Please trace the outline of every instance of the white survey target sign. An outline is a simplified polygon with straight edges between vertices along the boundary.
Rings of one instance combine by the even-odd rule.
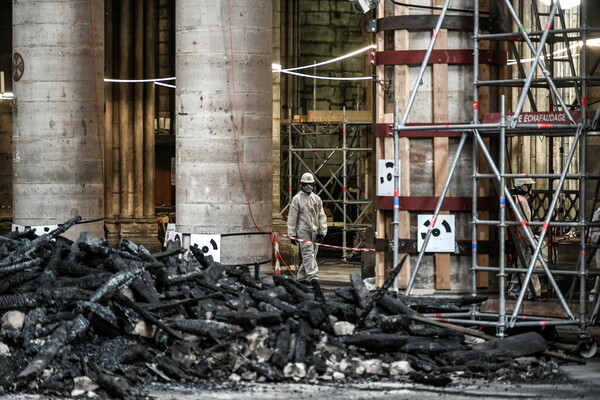
[[[25,226],[16,224],[12,224],[12,231],[22,232],[26,232],[30,230],[35,229],[35,232],[37,236],[41,236],[54,230],[58,228],[58,225],[51,225],[29,226]]]
[[[428,230],[432,229],[431,235],[427,245],[426,252],[455,252],[455,215],[440,214],[434,222],[433,215],[418,215],[417,249],[419,252],[422,249]]]
[[[197,245],[199,249],[203,252],[205,256],[211,256],[215,262],[220,262],[220,248],[221,236],[217,234],[190,234],[190,246]]]
[[[394,164],[395,164],[393,159],[380,159],[378,163],[377,196],[394,196]]]

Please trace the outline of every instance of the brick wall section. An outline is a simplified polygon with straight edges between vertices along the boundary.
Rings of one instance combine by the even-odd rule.
[[[300,2],[299,29],[299,65],[308,65],[340,56],[365,46],[364,32],[366,19],[364,15],[355,13],[349,1],[317,0],[305,0]],[[340,110],[345,106],[349,109],[353,109],[357,97],[365,99],[364,83],[355,81],[341,81],[317,80],[316,109],[321,110]],[[345,77],[364,76],[364,56],[357,56],[343,61],[316,68],[316,75],[314,69],[310,69],[299,71],[310,75]],[[305,114],[308,109],[313,109],[313,79],[299,78],[300,104]]]

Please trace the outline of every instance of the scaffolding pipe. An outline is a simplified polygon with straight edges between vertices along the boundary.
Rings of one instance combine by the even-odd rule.
[[[472,152],[472,195],[471,234],[472,247],[471,264],[471,292],[472,296],[477,296],[477,279],[478,251],[477,247],[478,237],[477,225],[474,223],[477,219],[478,211],[477,175],[478,169],[478,147],[476,141],[473,141]],[[471,122],[473,125],[479,123],[479,118],[478,114],[479,108],[479,98],[477,82],[479,78],[479,44],[477,38],[480,32],[480,27],[479,14],[480,10],[478,1],[474,1],[474,9],[473,46],[474,50],[473,54],[474,58],[473,66],[473,117]],[[472,319],[477,311],[477,307],[474,303],[470,308],[470,315]]]
[[[500,189],[500,202],[499,215],[500,219],[499,254],[499,271],[498,275],[499,283],[499,311],[497,332],[497,336],[501,338],[505,336],[506,317],[505,300],[505,282],[506,274],[505,270],[506,256],[505,250],[506,236],[506,203],[504,193]],[[500,131],[499,160],[500,166],[499,177],[501,189],[505,186],[505,160],[506,134],[505,98],[503,94],[500,104]]]
[[[579,276],[581,271],[577,270],[552,270],[554,275],[575,276]],[[495,272],[499,271],[499,267],[485,266],[477,266],[476,269],[478,271]],[[505,268],[505,272],[523,272],[526,270],[522,268]],[[600,276],[600,271],[590,271],[586,274],[589,276]],[[541,270],[537,270],[532,273],[539,275],[545,274],[545,271]]]
[[[545,27],[539,43],[539,46],[535,53],[534,59],[520,97],[510,126],[513,128],[516,126],[518,118],[522,111],[525,99],[535,73],[536,69],[540,62],[540,57],[548,38],[551,27],[558,8],[558,1],[552,7],[548,18],[548,22]],[[517,22],[518,18],[509,0],[505,0],[505,3]],[[565,105],[564,110],[571,121],[575,126],[575,123],[569,113]],[[527,37],[522,24],[519,21],[519,30],[521,30],[525,37]]]
[[[342,258],[344,262],[347,262],[347,217],[346,219],[347,211],[347,130],[347,123],[346,108],[344,105],[342,116],[343,125],[342,134],[342,146],[343,150],[342,169],[342,177],[343,185],[342,189],[343,209],[343,228],[342,243],[343,249]]]
[[[537,54],[536,62],[532,67],[530,71],[530,78],[533,79],[533,75],[538,64],[552,92],[560,103],[561,107],[574,126],[576,124],[569,112],[569,110],[557,89],[551,77],[551,74],[546,67],[544,62],[541,61],[541,52]],[[536,54],[536,50],[527,33],[523,28],[523,24],[515,13],[514,9],[508,0],[505,0],[511,13],[521,32],[521,35],[532,52]],[[547,39],[550,28],[552,25],[554,16],[552,12],[539,45],[540,46],[538,50],[545,51],[545,47],[544,46]],[[520,112],[515,114],[517,119]],[[557,3],[552,9],[556,9]],[[525,92],[522,95],[524,101]],[[529,87],[526,88],[525,90],[529,91]]]
[[[423,257],[425,252],[434,227],[447,191],[450,185],[451,180],[457,167],[459,158],[467,138],[467,134],[463,133],[457,148],[455,157],[450,168],[436,206],[432,220],[428,228],[427,233],[424,239],[423,244],[418,256],[414,270],[410,278],[405,294],[410,295]]]
[[[288,207],[290,206],[293,196],[293,167],[292,163],[293,159],[293,146],[291,128],[292,116],[292,112],[291,107],[288,111],[288,116],[290,123],[287,128],[288,128]]]
[[[556,292],[558,298],[563,308],[570,318],[574,319],[570,310],[564,298],[545,261],[538,252],[532,259],[532,261],[537,259],[542,265],[550,283]],[[480,135],[475,130],[475,137],[479,143],[491,169],[497,174],[496,179],[500,182],[500,174]],[[511,195],[510,190],[504,186],[505,197],[514,212],[516,219],[521,223],[527,223]],[[537,247],[537,242],[530,231],[526,229],[524,232],[529,245],[532,246]],[[502,192],[502,187],[500,187],[500,191]],[[527,285],[524,282],[524,287]]]
[[[545,224],[540,233],[537,244],[531,260],[520,291],[517,300],[514,311],[511,318],[511,326],[513,326],[515,319],[525,295],[527,288],[527,286],[530,281],[533,270],[535,266],[536,260],[540,254],[542,243],[548,229],[548,224],[552,217],[552,212],[556,205],[565,180],[564,176],[571,164],[580,135],[581,135],[582,127],[580,126],[577,130],[573,140],[573,142],[563,169],[564,174],[559,180],[558,184],[549,207],[548,215],[545,220]],[[544,264],[548,278],[555,285],[555,289],[559,295],[560,293],[558,286],[554,280],[550,271],[545,263]],[[575,319],[565,302],[564,306],[566,311],[568,310],[569,317]],[[580,218],[585,218],[581,216]]]
[[[393,261],[392,266],[398,265],[398,253],[399,231],[399,179],[400,181],[399,172],[399,136],[398,129],[400,122],[399,123],[400,104],[399,100],[395,100],[395,114],[394,145],[394,162],[393,177],[394,189],[393,212]],[[398,292],[398,278],[396,277],[393,282],[393,291]]]
[[[586,308],[587,304],[586,293],[586,272],[587,268],[586,251],[586,236],[585,232],[586,220],[586,199],[587,195],[586,191],[587,181],[583,176],[579,182],[580,196],[579,209],[580,221],[580,253],[579,257],[580,277],[579,310],[580,330],[585,332],[587,315]],[[584,77],[587,76],[587,40],[588,34],[587,29],[589,24],[588,17],[588,9],[584,1],[581,12],[582,30],[583,39],[580,72]],[[582,129],[579,150],[579,167],[580,171],[587,171],[587,159],[586,161],[587,140],[586,131]],[[580,101],[582,116],[581,124],[586,127],[587,119],[587,81],[583,80],[581,84],[581,96]]]

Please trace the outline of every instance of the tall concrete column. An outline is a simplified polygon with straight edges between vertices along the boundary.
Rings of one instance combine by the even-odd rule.
[[[6,231],[10,230],[10,224],[1,222],[5,220],[7,221],[12,218],[12,110],[10,101],[0,100],[0,234]],[[0,71],[4,71],[5,92],[12,92],[11,72],[12,46],[12,25],[11,2],[0,2]]]
[[[22,225],[40,225],[59,224],[79,214],[87,221],[100,219],[99,221],[78,225],[66,232],[68,237],[76,237],[80,231],[88,231],[94,238],[103,236],[103,120],[103,74],[104,70],[103,35],[104,0],[40,1],[13,1],[13,60],[22,60],[22,74],[14,84],[15,102],[13,113],[14,223]]]
[[[190,0],[179,0],[176,5],[176,73],[177,79],[176,102],[176,220],[178,230],[184,233],[217,234],[232,234],[221,238],[221,262],[230,263],[270,260],[272,250],[269,235],[255,233],[271,230],[272,210],[272,77],[271,69],[272,37],[272,1],[237,1],[217,0],[209,2]],[[234,38],[230,44],[230,28]]]

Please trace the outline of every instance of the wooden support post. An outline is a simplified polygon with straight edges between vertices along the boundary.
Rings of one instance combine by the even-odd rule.
[[[376,70],[377,88],[377,93],[375,101],[376,111],[376,122],[380,123],[384,121],[385,107],[385,94],[381,84],[385,81],[384,66],[376,66]],[[387,239],[387,227],[385,215],[385,210],[376,210],[375,214],[375,239]],[[386,252],[376,252],[375,257],[375,266],[376,284],[379,288],[383,284],[385,277],[385,264]],[[384,146],[385,138],[375,138],[375,160],[381,159],[384,152]],[[376,41],[377,51],[381,51],[385,50],[384,36],[384,32],[379,32],[376,36]],[[380,18],[385,15],[385,7],[382,1],[377,7],[377,16]]]
[[[448,107],[448,64],[432,64],[433,96],[432,112],[433,116],[433,123],[445,123],[449,122]],[[442,194],[443,186],[447,177],[449,165],[448,159],[449,147],[448,138],[433,138],[434,178],[434,195],[439,196]],[[451,276],[450,254],[446,253],[435,253],[435,288],[445,290],[451,289],[450,274]],[[438,35],[435,46],[436,49],[447,49],[448,45],[448,33],[446,29],[441,29]],[[444,0],[434,0],[433,5],[438,7],[443,5]],[[439,14],[439,11],[434,9],[433,14]]]
[[[478,89],[479,113],[480,120],[486,112],[490,112],[490,86],[483,86]],[[481,271],[476,274],[476,283],[477,287],[489,287],[489,272]],[[490,195],[490,180],[486,181],[480,181],[478,185],[478,196],[486,197]],[[483,63],[479,65],[479,76],[481,80],[489,80],[491,75],[490,64]],[[489,240],[490,236],[488,226],[479,226],[477,229],[477,241]],[[478,157],[478,170],[482,173],[489,173],[489,167],[481,151]],[[489,266],[490,262],[490,255],[478,253],[477,258],[477,265],[484,266]],[[480,11],[486,11],[489,9],[488,0],[480,1]],[[489,211],[478,211],[479,218],[485,220],[489,219]],[[479,41],[479,47],[485,49],[490,48],[492,42],[486,41]],[[488,146],[489,144],[489,139],[484,139]],[[507,71],[506,67],[502,70]],[[507,105],[509,100],[507,97]]]

